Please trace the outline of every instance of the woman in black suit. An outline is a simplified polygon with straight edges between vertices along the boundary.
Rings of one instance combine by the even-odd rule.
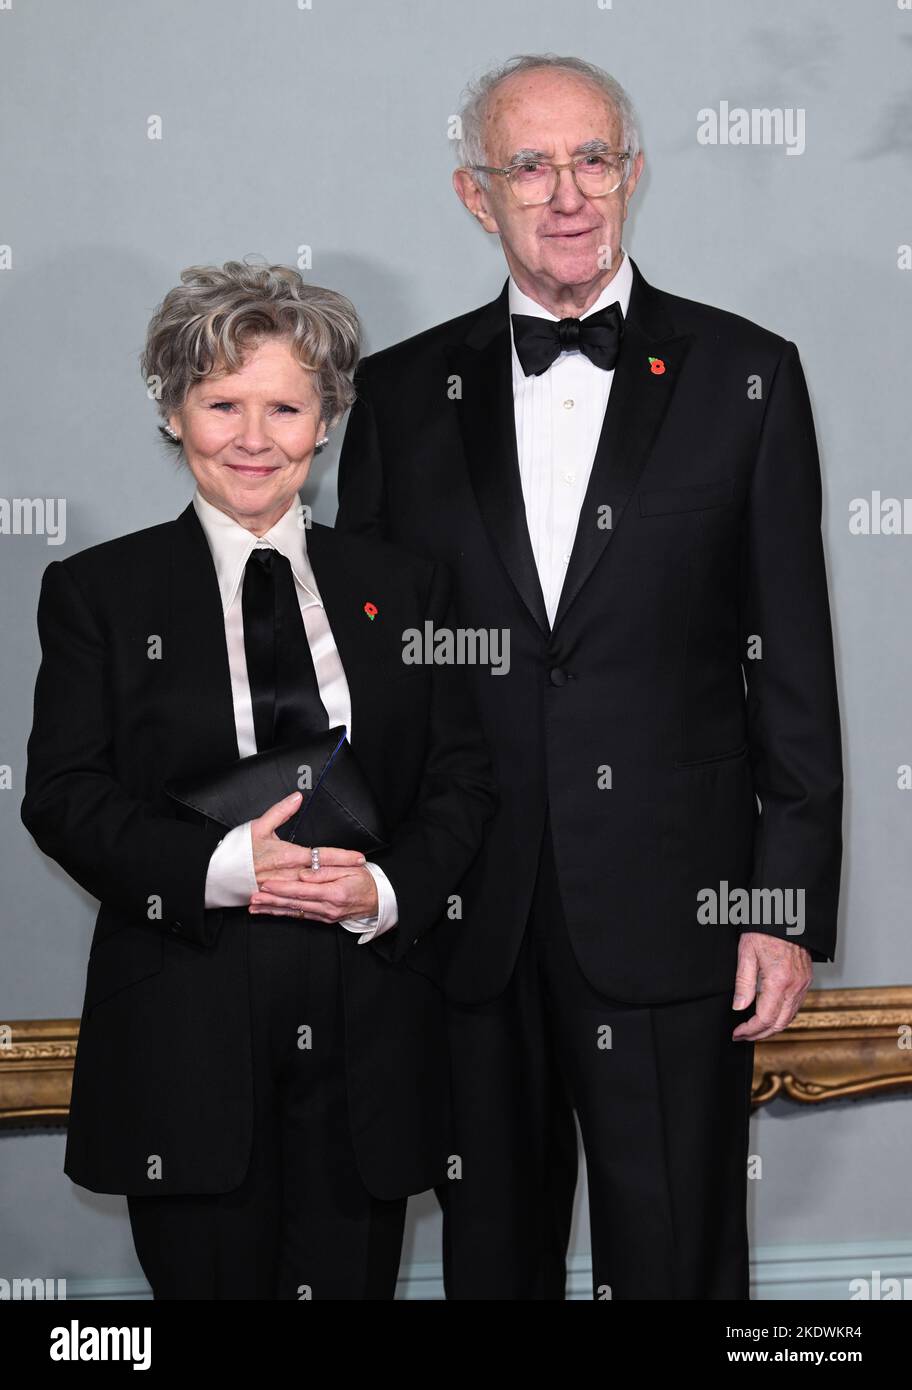
[[[65,1172],[92,1191],[126,1193],[137,1254],[156,1298],[391,1298],[395,1288],[407,1197],[447,1178],[448,1065],[440,997],[433,981],[436,934],[458,929],[457,887],[479,846],[494,799],[487,755],[463,672],[457,665],[403,663],[404,634],[453,625],[446,571],[388,546],[309,524],[298,497],[316,451],[352,399],[351,376],[358,354],[358,317],[344,297],[306,284],[292,268],[231,263],[185,271],[150,323],[142,366],[166,433],[197,481],[193,499],[177,519],[101,544],[47,566],[37,614],[42,648],[22,817],[39,846],[99,901],[75,1067]],[[185,819],[165,787],[314,731],[342,726],[386,823],[386,847],[368,852],[287,843],[275,833],[303,804],[297,792],[236,827]]]

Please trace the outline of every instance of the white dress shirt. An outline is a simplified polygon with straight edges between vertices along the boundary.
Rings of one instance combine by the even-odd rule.
[[[203,498],[197,488],[192,501],[212,553],[222,602],[239,758],[257,752],[243,630],[242,591],[246,565],[253,548],[274,548],[289,560],[321,697],[332,727],[344,724],[351,742],[352,724],[350,691],[307,553],[305,528],[299,524],[300,512],[296,498],[276,525],[259,538]],[[205,908],[246,906],[257,889],[250,822],[229,830],[210,858],[205,889]],[[359,945],[397,925],[397,901],[391,884],[380,866],[367,862],[365,866],[377,884],[379,913],[372,917],[342,920],[338,925],[360,934]]]
[[[591,363],[581,352],[564,352],[539,376],[525,376],[513,343],[512,347],[514,412],[519,467],[528,528],[549,621],[553,625],[614,376]],[[632,270],[625,250],[617,273],[582,319],[617,301],[626,317],[632,284]],[[557,322],[558,318],[522,292],[511,276],[508,284],[509,313],[542,317]]]

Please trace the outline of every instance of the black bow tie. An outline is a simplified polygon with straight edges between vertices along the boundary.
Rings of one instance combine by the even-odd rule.
[[[584,319],[570,317],[555,321],[535,316],[511,314],[516,352],[525,375],[539,375],[545,372],[563,351],[580,351],[596,366],[605,371],[613,370],[617,360],[624,321],[619,305],[617,301]]]

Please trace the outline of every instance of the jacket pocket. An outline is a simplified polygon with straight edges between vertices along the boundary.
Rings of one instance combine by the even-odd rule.
[[[105,936],[94,946],[89,958],[84,1003],[84,1013],[88,1013],[102,1002],[130,986],[161,971],[163,964],[163,943],[161,931],[134,925],[124,925]]]
[[[648,516],[691,511],[724,505],[731,500],[733,492],[733,478],[720,478],[704,484],[639,493],[639,508],[641,516]]]
[[[733,760],[747,755],[748,748],[746,741],[734,749],[698,759],[682,761],[676,760],[674,764],[676,769],[683,769],[703,766]]]

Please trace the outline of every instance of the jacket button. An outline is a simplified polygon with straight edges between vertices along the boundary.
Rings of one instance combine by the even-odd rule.
[[[174,921],[171,925],[170,929],[173,933],[177,933],[182,929],[182,924],[178,921]]]
[[[568,674],[561,668],[557,667],[552,669],[549,674],[550,681],[553,686],[560,687],[566,685],[568,678]]]

